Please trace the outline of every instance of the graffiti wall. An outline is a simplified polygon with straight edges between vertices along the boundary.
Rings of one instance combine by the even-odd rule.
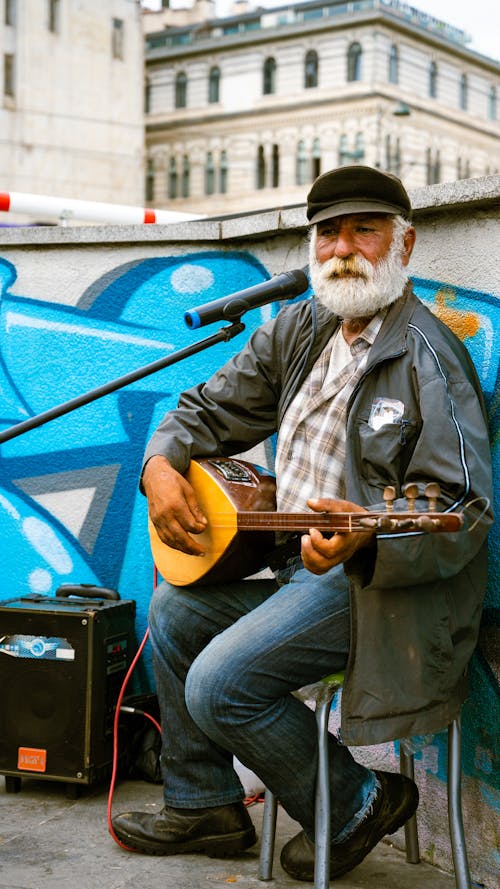
[[[30,244],[28,234],[0,246],[0,430],[5,430],[76,398],[149,365],[213,334],[220,323],[193,332],[184,322],[184,312],[195,306],[263,281],[276,272],[304,265],[308,258],[299,225],[289,231],[236,239],[177,242],[173,233],[161,243],[147,242],[143,230],[133,229],[126,243],[101,236],[82,250],[81,233]],[[137,638],[144,635],[153,580],[145,501],[137,486],[144,445],[165,411],[174,406],[181,390],[205,378],[242,345],[251,330],[280,309],[277,303],[246,314],[246,330],[231,342],[219,344],[131,383],[2,443],[0,453],[0,544],[3,555],[1,599],[33,594],[52,595],[62,583],[91,583],[113,588],[137,602]],[[494,828],[499,810],[498,745],[499,714],[498,639],[500,548],[497,524],[490,537],[490,574],[480,642],[470,670],[471,695],[463,711],[464,745],[464,805],[475,883],[492,889],[498,866]],[[435,279],[421,275],[425,257],[420,257],[413,275],[417,293],[458,335],[470,350],[486,396],[496,477],[499,478],[500,393],[498,375],[500,304],[498,295],[480,286],[482,280],[458,282],[453,274]],[[417,754],[417,777],[422,793],[420,824],[423,855],[445,867],[450,865],[446,824],[446,734],[433,737]],[[397,768],[398,744],[359,753]],[[152,685],[147,653],[138,684]]]
[[[0,419],[4,430],[33,416],[41,417],[42,425],[2,444],[0,507],[1,511],[0,538],[3,552],[11,554],[3,570],[3,592],[15,596],[36,593],[53,596],[61,583],[94,583],[117,589],[123,598],[136,598],[138,605],[138,633],[145,631],[147,606],[153,583],[153,567],[149,549],[144,498],[137,489],[145,442],[165,412],[175,406],[180,390],[210,374],[239,346],[235,343],[214,346],[46,423],[44,413],[105,385],[166,356],[171,356],[214,333],[221,325],[210,325],[195,334],[183,321],[184,312],[195,305],[231,293],[237,280],[239,290],[265,280],[270,276],[262,264],[246,252],[199,252],[181,257],[158,257],[116,266],[82,292],[74,308],[35,298],[37,294],[13,295],[12,288],[16,280],[16,265],[0,258],[1,297],[0,302]],[[272,310],[266,307],[249,315],[245,336]]]

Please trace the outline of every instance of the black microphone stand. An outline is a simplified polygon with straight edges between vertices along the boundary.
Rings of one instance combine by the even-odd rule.
[[[39,427],[76,409],[167,367],[221,342],[228,342],[245,329],[245,325],[241,322],[241,318],[234,319],[230,326],[222,328],[216,333],[207,338],[168,355],[92,390],[28,419],[0,432],[0,444],[8,441],[32,429]]]

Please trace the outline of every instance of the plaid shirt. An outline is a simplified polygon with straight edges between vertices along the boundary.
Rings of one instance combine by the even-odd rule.
[[[344,340],[340,326],[319,357],[309,375],[288,407],[279,430],[276,460],[277,492],[277,507],[279,511],[296,512],[308,512],[306,501],[310,498],[322,498],[343,499],[345,495],[344,472],[346,424],[346,410],[349,399],[365,368],[370,348],[382,324],[386,311],[382,310],[374,317],[350,346]]]

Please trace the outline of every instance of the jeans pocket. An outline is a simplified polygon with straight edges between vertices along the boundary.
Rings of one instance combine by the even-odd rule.
[[[300,555],[296,555],[287,560],[286,566],[275,572],[275,577],[279,587],[283,586],[290,582],[293,576],[299,569],[303,567],[302,560]]]

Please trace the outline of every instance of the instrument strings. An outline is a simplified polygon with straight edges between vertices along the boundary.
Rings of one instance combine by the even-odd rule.
[[[267,511],[211,512],[210,516],[209,527],[225,528],[236,527],[243,530],[258,530],[290,528],[297,530],[301,528],[316,527],[332,530],[336,528],[340,529],[349,529],[355,527],[362,527],[359,520],[367,517],[370,513],[316,513],[310,512],[290,513]]]

